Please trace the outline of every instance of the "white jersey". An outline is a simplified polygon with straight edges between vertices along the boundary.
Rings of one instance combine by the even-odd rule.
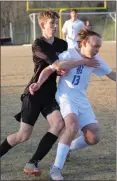
[[[101,65],[97,68],[90,67],[82,65],[77,67],[70,70],[66,76],[61,76],[59,80],[58,87],[56,95],[57,100],[67,97],[66,98],[73,100],[73,101],[78,103],[81,108],[86,108],[90,106],[90,104],[86,95],[86,90],[88,86],[90,78],[92,73],[96,74],[97,76],[101,76],[109,74],[112,71],[104,62],[99,56],[95,56],[96,60],[98,60],[100,64]],[[68,60],[81,60],[83,59],[76,49],[75,48],[73,49],[69,49],[69,50],[64,52],[59,55],[59,60],[63,61]]]
[[[78,19],[76,21],[72,22],[71,20],[72,19],[68,20],[64,23],[62,30],[63,33],[66,33],[66,40],[68,44],[68,49],[71,48],[77,47],[78,36],[78,32],[79,33],[81,29],[85,27],[85,24],[83,23],[84,22]]]

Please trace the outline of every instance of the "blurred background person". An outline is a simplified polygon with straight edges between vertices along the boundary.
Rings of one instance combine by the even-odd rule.
[[[65,22],[62,29],[62,36],[63,40],[66,40],[68,44],[68,49],[72,48],[77,47],[78,35],[79,32],[81,32],[79,31],[85,27],[85,26],[84,22],[79,19],[78,17],[78,13],[76,9],[72,9],[70,13],[70,19],[66,21]]]
[[[86,20],[85,23],[85,27],[89,30],[93,29],[92,28],[91,22],[88,20]]]

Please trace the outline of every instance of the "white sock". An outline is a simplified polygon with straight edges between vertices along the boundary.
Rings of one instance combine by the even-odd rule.
[[[73,140],[70,146],[70,151],[77,149],[86,148],[88,146],[89,146],[85,141],[85,139],[83,135],[82,135],[77,138],[78,139]]]
[[[69,148],[70,148],[68,145],[60,143],[58,143],[58,145],[56,157],[54,164],[55,167],[62,169],[68,153],[69,152]]]

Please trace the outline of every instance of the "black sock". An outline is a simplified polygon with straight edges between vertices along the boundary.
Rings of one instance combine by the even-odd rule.
[[[7,137],[2,143],[0,146],[0,157],[1,157],[9,151],[12,147],[9,143],[8,144]]]
[[[47,132],[41,140],[37,149],[35,153],[31,159],[30,158],[29,163],[35,163],[43,159],[45,155],[49,152],[53,145],[56,141],[58,137],[55,135],[49,132]]]

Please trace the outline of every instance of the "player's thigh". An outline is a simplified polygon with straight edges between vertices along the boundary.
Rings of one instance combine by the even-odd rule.
[[[19,134],[24,135],[22,136],[30,137],[31,133],[32,135],[33,126],[30,125],[26,123],[22,122],[22,121],[21,119],[20,125]]]
[[[93,124],[96,125],[98,125],[98,122],[94,113],[93,109],[90,107],[88,108],[81,111],[83,112],[79,115],[80,125],[80,129],[82,130],[85,126]]]
[[[60,107],[60,111],[62,115],[63,119],[68,115],[73,113],[78,116],[78,109],[75,103],[67,97],[60,97],[60,100],[58,97],[57,100]]]
[[[76,124],[76,130],[79,126],[79,118],[77,105],[74,103],[75,102],[67,98],[62,98],[64,99],[61,99],[59,103],[61,104],[59,104],[60,106],[60,110],[63,117],[65,124],[65,126],[68,130],[68,126],[70,128],[72,124],[72,129]]]
[[[79,119],[77,114],[75,113],[71,113],[67,114],[64,118],[65,126],[66,131],[67,129],[72,131],[76,133],[78,131],[79,127]]]
[[[62,124],[61,126],[65,124],[64,123],[62,116],[60,112],[60,108],[58,104],[55,99],[56,98],[52,98],[50,102],[49,100],[44,106],[43,110],[41,111],[44,117],[48,120],[50,127],[51,127],[58,125],[58,127],[61,123]]]
[[[91,107],[87,109],[84,113],[80,115],[79,120],[80,118],[80,128],[82,131],[85,137],[90,138],[94,138],[94,137],[98,139],[98,138],[100,135],[100,128],[97,120],[94,113],[92,108]]]

